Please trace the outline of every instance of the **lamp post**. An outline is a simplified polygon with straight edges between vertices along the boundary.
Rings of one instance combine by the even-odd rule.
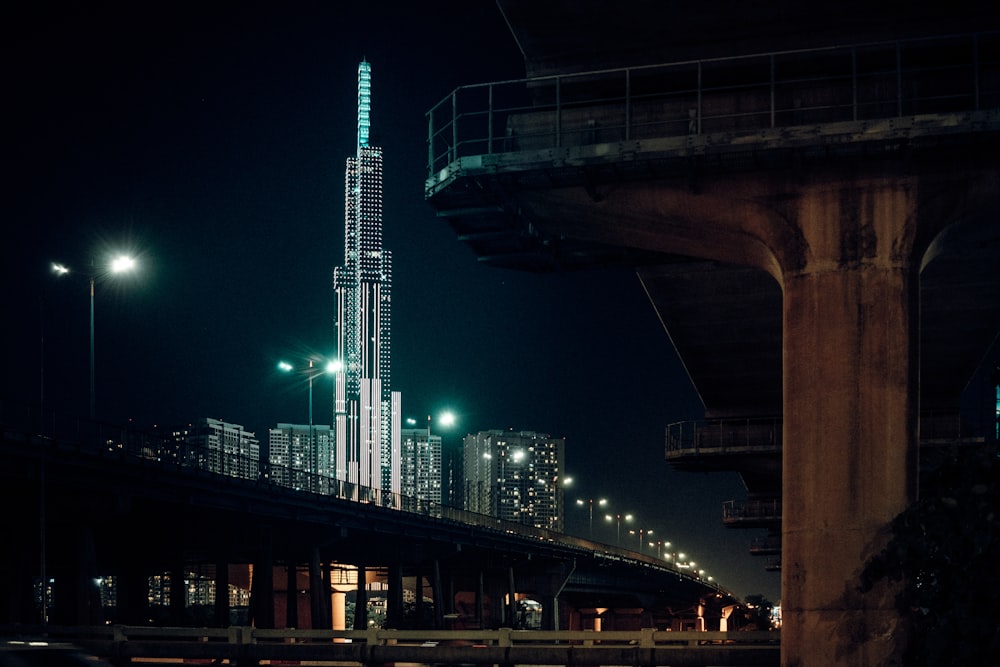
[[[96,418],[95,346],[95,283],[98,279],[108,275],[129,272],[135,268],[136,262],[134,258],[126,255],[118,255],[112,259],[103,273],[97,274],[93,261],[91,264],[92,268],[89,278],[89,296],[90,300],[89,317],[89,360],[90,370],[89,393],[89,416],[92,421]],[[71,271],[66,265],[59,263],[53,263],[52,270],[58,276],[68,275]]]
[[[310,458],[310,478],[318,481],[319,470],[318,449],[314,440],[313,397],[313,379],[321,373],[314,372],[314,358],[307,359],[308,366],[306,372],[308,383],[308,438]],[[337,372],[341,367],[339,360],[326,362],[322,373],[332,374]],[[278,369],[285,373],[292,372],[295,368],[291,363],[279,360]]]
[[[594,539],[593,528],[593,515],[595,499],[589,497],[586,501],[582,499],[577,499],[576,503],[581,506],[585,504],[588,505],[589,517],[589,537],[592,541]],[[597,500],[598,507],[602,507],[606,505],[608,501],[602,498]]]
[[[606,521],[617,521],[617,537],[616,546],[621,547],[621,525],[623,518],[627,522],[631,522],[634,517],[630,514],[623,515],[619,513],[613,516],[611,515],[606,515]]]
[[[439,415],[438,421],[441,426],[450,427],[455,424],[456,416],[450,411],[446,410]],[[427,432],[429,438],[431,434],[432,417],[428,413],[427,418]]]
[[[663,547],[669,548],[672,542],[660,540],[655,541],[657,542],[650,542],[649,545],[651,547],[656,547],[657,559],[664,559],[663,551]]]
[[[646,531],[640,528],[638,531],[638,535],[639,553],[642,554],[643,552],[643,535],[649,536],[653,534],[653,530]]]

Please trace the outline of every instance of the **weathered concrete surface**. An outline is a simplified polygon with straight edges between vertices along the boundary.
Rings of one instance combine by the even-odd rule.
[[[798,213],[807,252],[801,267],[784,273],[783,342],[784,381],[782,589],[784,664],[898,665],[899,643],[906,633],[895,613],[891,589],[862,596],[857,592],[862,565],[882,547],[882,529],[915,498],[917,471],[917,267],[912,259],[916,235],[915,192],[905,178],[898,182],[863,182],[802,192]]]
[[[995,206],[1000,186],[997,169],[900,160],[825,167],[809,171],[732,175],[704,181],[696,192],[680,182],[623,183],[607,187],[596,201],[580,188],[518,193],[518,201],[541,229],[613,244],[650,249],[756,267],[772,274],[783,290],[783,497],[782,664],[790,666],[848,665],[867,666],[896,664],[907,632],[893,606],[895,590],[884,587],[863,595],[858,591],[860,570],[885,542],[887,524],[915,498],[917,477],[919,273],[925,253],[944,228]]]

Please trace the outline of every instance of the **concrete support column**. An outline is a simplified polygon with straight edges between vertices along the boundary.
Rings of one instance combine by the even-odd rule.
[[[433,600],[433,615],[434,629],[444,629],[444,619],[446,602],[444,598],[440,563],[436,558],[433,562],[432,596]]]
[[[216,627],[228,627],[230,623],[229,584],[229,570],[228,561],[220,559],[216,563],[215,580],[214,620]]]
[[[324,575],[324,569],[319,548],[314,546],[311,551],[309,566],[309,580],[311,627],[315,629],[329,629],[331,624],[329,598],[330,587],[327,579]]]
[[[187,625],[187,587],[185,583],[186,573],[186,564],[182,554],[178,553],[174,555],[170,571],[170,585],[169,622],[175,626],[180,627]]]
[[[352,629],[357,630],[366,630],[368,625],[368,609],[367,573],[365,565],[357,565],[357,582],[355,610]]]
[[[504,608],[504,627],[517,629],[517,609],[516,596],[515,575],[513,567],[511,566],[507,568],[507,589],[506,604]]]
[[[298,568],[293,556],[288,564],[286,564],[286,585],[285,589],[286,597],[286,609],[285,628],[299,628],[298,605],[298,595],[297,576]]]
[[[917,469],[918,297],[917,268],[912,266],[913,208],[907,187],[895,183],[810,194],[803,198],[798,218],[809,249],[801,269],[783,274],[783,353],[784,377],[782,591],[782,664],[791,667],[898,665],[899,648],[907,633],[894,607],[894,591],[883,587],[865,595],[858,593],[861,572],[867,560],[884,546],[889,522],[915,498]]]
[[[251,623],[257,627],[267,629],[275,629],[275,607],[273,583],[273,560],[271,552],[268,547],[259,554],[253,565],[252,574],[250,599]]]
[[[332,619],[331,626],[333,630],[346,630],[346,593],[336,590],[331,593]]]
[[[403,585],[403,576],[401,563],[397,560],[389,564],[388,573],[388,579],[386,624],[387,628],[399,629],[403,627],[404,620]]]

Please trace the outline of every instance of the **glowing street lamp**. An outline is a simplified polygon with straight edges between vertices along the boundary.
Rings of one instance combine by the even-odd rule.
[[[452,427],[456,422],[456,417],[453,412],[446,410],[438,415],[438,424],[446,428]],[[431,433],[432,417],[429,413],[427,416],[427,434],[429,439]]]
[[[308,414],[310,461],[312,468],[311,473],[316,476],[319,472],[318,467],[318,454],[316,444],[314,440],[313,399],[313,379],[322,373],[333,374],[340,370],[342,364],[337,360],[329,361],[324,366],[323,370],[319,372],[314,371],[315,360],[311,358],[307,360],[308,366],[306,370],[308,381]],[[287,373],[293,372],[295,368],[291,363],[282,360],[277,363],[278,370]]]
[[[623,515],[619,513],[613,516],[611,515],[606,515],[606,520],[610,522],[615,520],[617,523],[617,539],[616,546],[621,547],[621,524],[623,519],[627,522],[631,522],[634,517],[630,514]]]
[[[96,267],[92,261],[92,270],[89,277],[90,310],[89,325],[90,347],[89,353],[90,357],[90,385],[89,390],[90,396],[89,415],[91,420],[96,418],[95,364],[95,307],[95,282],[99,279],[115,274],[131,272],[136,268],[136,261],[133,257],[125,255],[119,255],[114,257],[101,273],[97,273]],[[52,271],[59,277],[67,275],[72,272],[69,267],[60,263],[52,263]]]
[[[668,548],[671,546],[671,542],[660,540],[654,541],[656,542],[651,541],[647,544],[652,548],[655,547],[656,549],[657,558],[661,559],[665,558],[663,554],[663,548],[664,546]]]
[[[637,529],[639,530],[630,530],[628,534],[634,534],[638,536],[638,546],[640,555],[643,551],[643,536],[644,534],[648,536],[653,534],[653,530]]]
[[[303,362],[308,364],[305,372],[308,378],[309,396],[308,412],[309,418],[309,424],[312,425],[313,421],[313,395],[312,390],[314,377],[315,378],[322,374],[333,374],[341,369],[341,363],[337,360],[330,361],[326,363],[321,371],[316,371],[316,359],[309,358]],[[292,372],[297,369],[292,363],[282,360],[277,363],[277,369],[287,374]]]
[[[586,504],[588,506],[589,516],[589,537],[592,541],[594,539],[593,528],[593,514],[595,499],[593,498],[588,498],[587,500],[579,499],[576,500],[576,504],[582,506]],[[607,499],[602,498],[597,500],[598,507],[604,507],[608,503]]]

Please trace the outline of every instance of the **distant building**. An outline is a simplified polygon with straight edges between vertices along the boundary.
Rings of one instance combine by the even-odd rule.
[[[443,468],[441,436],[429,434],[428,429],[401,429],[401,489],[403,509],[417,512],[438,511],[442,503]]]
[[[246,431],[242,425],[225,422],[214,418],[200,418],[184,428],[173,430],[173,438],[185,446],[177,455],[181,463],[220,474],[245,479],[257,479],[259,474],[259,441],[253,432]]]
[[[465,436],[463,449],[464,491],[464,509],[522,524],[561,532],[564,528],[564,507],[562,481],[564,466],[565,439],[529,431],[489,430]]]
[[[271,478],[276,484],[293,488],[318,490],[329,486],[318,483],[333,477],[333,437],[330,425],[311,425],[280,423],[269,431],[269,461]]]

